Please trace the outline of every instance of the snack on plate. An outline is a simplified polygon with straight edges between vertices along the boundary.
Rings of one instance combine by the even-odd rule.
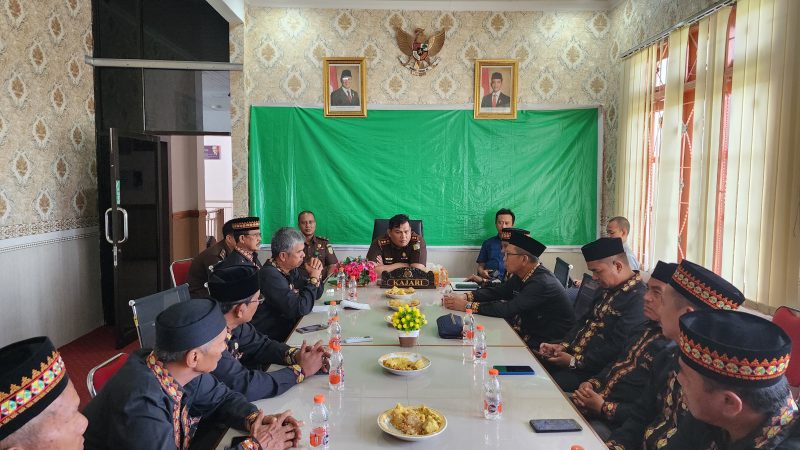
[[[401,306],[405,306],[414,307],[420,305],[420,301],[417,299],[412,299],[408,301],[401,300],[397,299],[393,299],[388,301],[388,305],[393,308],[398,308]]]
[[[385,291],[386,295],[401,295],[399,296],[412,294],[415,292],[414,288],[410,287],[406,288],[402,288],[395,286],[393,286],[393,287]]]
[[[406,435],[428,435],[439,431],[444,423],[444,418],[437,412],[423,405],[415,408],[405,407],[398,403],[389,413],[391,424]]]
[[[426,360],[420,359],[415,362],[407,358],[401,357],[392,357],[394,358],[389,358],[383,361],[383,365],[388,368],[396,370],[410,371],[413,370],[419,370],[425,367]]]

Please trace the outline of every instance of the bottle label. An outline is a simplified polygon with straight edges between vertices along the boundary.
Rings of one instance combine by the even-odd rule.
[[[474,350],[474,357],[477,359],[486,359],[487,357],[487,353],[485,349],[481,349],[477,348],[475,349]]]
[[[470,340],[474,338],[474,332],[467,328],[465,328],[462,332],[463,339],[464,338]]]
[[[341,338],[339,337],[333,337],[329,339],[328,345],[331,349],[334,345],[340,345],[341,341]]]
[[[311,447],[315,447],[324,446],[328,445],[329,439],[326,427],[317,427],[312,430],[310,437],[310,443]]]
[[[332,385],[337,385],[341,382],[341,378],[342,378],[340,374],[335,372],[333,372],[329,374],[329,383]]]
[[[502,402],[499,402],[484,400],[484,409],[490,414],[501,414],[503,411]]]

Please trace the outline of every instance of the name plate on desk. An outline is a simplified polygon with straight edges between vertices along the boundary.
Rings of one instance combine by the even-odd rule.
[[[411,267],[402,267],[389,272],[382,272],[380,286],[386,288],[390,288],[396,286],[401,288],[410,287],[417,289],[432,289],[436,288],[434,281],[434,276],[433,272],[423,270]]]

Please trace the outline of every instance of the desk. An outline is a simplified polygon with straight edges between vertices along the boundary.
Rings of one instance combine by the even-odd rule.
[[[373,343],[344,345],[342,350],[345,363],[345,388],[343,392],[329,392],[327,376],[313,376],[276,398],[257,401],[256,405],[269,414],[291,409],[295,417],[305,421],[301,448],[308,448],[308,417],[316,394],[324,393],[331,415],[330,428],[331,444],[329,448],[351,450],[385,448],[453,450],[522,448],[556,450],[568,449],[577,443],[586,450],[606,448],[505,321],[477,315],[478,323],[486,324],[490,337],[487,365],[474,365],[471,359],[471,348],[461,345],[460,341],[440,339],[436,333],[435,318],[446,312],[439,303],[441,295],[434,290],[417,291],[429,323],[422,331],[416,348],[408,349],[422,354],[432,361],[430,368],[416,377],[403,377],[390,374],[378,365],[378,358],[387,353],[400,350],[395,332],[382,321],[389,312],[381,289],[370,287],[359,289],[359,300],[369,303],[373,309],[368,311],[348,310],[340,312],[345,336],[372,334]],[[443,413],[448,421],[447,428],[442,434],[427,441],[405,442],[384,434],[377,426],[377,415],[399,403],[406,405],[425,404]],[[503,417],[494,421],[484,419],[482,411],[483,393],[482,388],[489,366],[523,364],[532,366],[537,374],[530,376],[500,376],[505,411]],[[582,432],[537,434],[530,429],[529,419],[573,418],[583,426]],[[302,335],[293,332],[288,342],[295,345],[304,339],[328,339],[325,332]],[[324,322],[327,314],[317,313],[304,317],[299,326]],[[228,430],[217,448],[222,449],[234,436],[243,434],[235,430]]]

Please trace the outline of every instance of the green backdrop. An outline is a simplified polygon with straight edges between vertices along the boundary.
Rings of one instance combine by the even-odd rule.
[[[533,110],[519,111],[517,120],[473,120],[472,110],[370,110],[367,118],[324,118],[322,109],[291,107],[251,107],[248,189],[251,213],[261,217],[265,243],[269,243],[271,233],[281,226],[297,226],[297,214],[306,208],[315,212],[318,225],[317,234],[329,237],[334,244],[369,244],[374,218],[387,218],[397,213],[406,213],[413,219],[423,219],[425,240],[430,245],[477,245],[495,233],[494,214],[501,207],[511,208],[517,216],[517,226],[531,230],[534,237],[548,245],[581,245],[595,238],[597,226],[598,109],[584,109],[547,111]]]

